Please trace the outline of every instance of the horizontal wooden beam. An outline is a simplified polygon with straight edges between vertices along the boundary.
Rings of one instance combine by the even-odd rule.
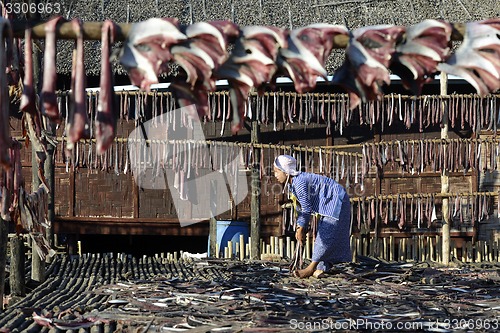
[[[169,220],[150,219],[104,218],[78,217],[74,218],[68,217],[56,217],[53,225],[54,229],[54,233],[77,234],[84,234],[88,235],[92,234],[111,235],[148,235],[171,236],[208,236],[208,223],[202,221],[184,227],[176,220]]]
[[[14,37],[20,38],[24,38],[25,30],[32,24],[32,38],[37,39],[44,39],[46,34],[45,29],[45,22],[36,23],[30,23],[27,21],[17,21],[15,20],[11,22]],[[82,27],[83,29],[83,35],[85,40],[101,40],[101,31],[103,22],[85,22]],[[66,22],[58,25],[56,32],[57,39],[76,39],[76,35],[71,23],[72,22]],[[126,39],[128,35],[132,25],[130,24],[117,23],[115,31],[115,41],[122,41]]]
[[[45,22],[35,23],[31,23],[27,21],[22,21],[14,20],[12,23],[13,32],[15,37],[24,38],[24,30],[32,24],[32,38],[39,39],[45,38]],[[83,27],[83,35],[85,40],[101,40],[101,30],[103,22],[84,22]],[[57,31],[57,37],[60,39],[76,39],[76,35],[70,22],[66,22],[59,25]],[[131,29],[132,24],[120,23],[116,23],[118,28],[116,31],[115,41],[122,41],[126,39]],[[453,27],[452,40],[463,40],[463,36],[465,32],[465,23],[450,23]],[[348,45],[349,37],[342,35],[338,35],[334,37],[333,44],[333,48],[344,48]]]

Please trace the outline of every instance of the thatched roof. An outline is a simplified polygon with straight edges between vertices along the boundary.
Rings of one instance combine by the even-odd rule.
[[[241,26],[256,25],[269,25],[285,28],[297,28],[313,23],[321,22],[345,25],[350,29],[379,24],[394,24],[408,26],[429,18],[442,19],[452,22],[470,22],[500,16],[500,2],[496,0],[346,0],[304,0],[300,1],[288,0],[155,0],[132,1],[128,0],[90,0],[84,1],[62,0],[65,18],[79,17],[85,22],[109,19],[121,23],[142,21],[154,17],[177,17],[183,25],[194,22],[216,20],[231,20]],[[87,41],[86,46],[86,67],[89,75],[98,75],[100,71],[100,41]],[[72,43],[63,41],[59,51],[58,66],[60,73],[67,74],[71,72],[70,53]],[[326,68],[331,75],[344,59],[344,50],[334,50]],[[118,65],[116,69],[118,73],[123,73],[123,69]]]

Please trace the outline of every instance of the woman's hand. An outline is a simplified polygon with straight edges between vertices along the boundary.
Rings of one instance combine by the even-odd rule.
[[[297,241],[303,246],[306,239],[306,231],[303,227],[297,226],[295,236]]]

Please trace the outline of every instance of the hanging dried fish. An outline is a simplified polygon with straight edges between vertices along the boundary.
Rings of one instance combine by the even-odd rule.
[[[95,132],[97,154],[101,155],[110,147],[116,135],[116,128],[118,113],[116,97],[114,92],[113,75],[110,60],[111,43],[113,45],[115,34],[115,25],[111,20],[107,20],[103,23],[102,30],[102,36],[101,41],[102,45],[101,60],[101,74],[100,85],[99,102],[95,118],[96,134]],[[154,104],[156,110],[156,97]],[[156,116],[153,117],[156,121]]]
[[[46,36],[45,40],[44,63],[43,84],[41,93],[42,109],[42,114],[48,117],[52,121],[59,123],[61,119],[57,103],[56,90],[57,77],[56,64],[56,30],[57,24],[64,20],[60,15],[45,23],[45,28]],[[83,61],[80,65],[83,66]]]
[[[72,97],[71,111],[69,117],[69,127],[65,129],[68,139],[67,150],[73,150],[73,145],[81,139],[86,139],[90,138],[90,128],[88,115],[86,105],[86,94],[85,90],[86,86],[86,78],[84,64],[84,49],[83,23],[78,19],[74,19],[71,23],[77,37],[76,46],[76,51],[73,55],[72,86],[72,90],[71,99]]]

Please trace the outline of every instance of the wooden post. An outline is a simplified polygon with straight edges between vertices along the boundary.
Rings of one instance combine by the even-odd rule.
[[[3,312],[3,299],[5,291],[6,265],[7,250],[8,238],[8,222],[0,218],[0,302],[0,313]]]
[[[32,248],[31,252],[32,252],[31,258],[32,264],[31,276],[32,280],[42,283],[45,279],[45,265],[38,253],[37,248],[36,242],[32,242]],[[34,148],[32,148],[32,192],[37,191],[41,183],[41,182],[38,176],[38,164],[36,160],[36,153]]]
[[[449,200],[447,197],[443,197],[442,204],[443,219],[442,224],[442,263],[445,265],[449,265],[450,259],[450,229],[449,204]],[[442,104],[443,112],[442,118],[443,122],[441,132],[441,139],[448,139],[448,106],[447,102],[443,100]],[[444,169],[441,175],[441,193],[449,193],[449,181],[448,170]],[[440,78],[440,94],[443,96],[447,95],[447,89],[448,77],[446,73],[442,72]]]
[[[52,226],[54,222],[55,214],[55,177],[54,160],[55,148],[50,142],[47,146],[47,152],[46,159],[44,165],[44,172],[47,184],[49,188],[48,199],[48,210],[47,217],[48,223],[50,227],[46,229],[46,237],[50,245],[53,246],[54,244],[54,236]],[[47,135],[55,135],[55,128],[51,122],[47,127]]]
[[[24,240],[22,236],[17,235],[12,237],[10,242],[11,248],[11,262],[9,282],[11,290],[11,294],[17,296],[25,296],[25,253]]]
[[[259,244],[260,236],[260,194],[261,190],[260,171],[260,154],[257,148],[253,157],[254,158],[251,173],[251,216],[250,231],[252,243],[251,244],[251,259],[259,260],[260,256],[260,248]],[[251,143],[258,143],[260,135],[260,127],[257,121],[252,121],[251,138]]]
[[[31,276],[32,280],[39,282],[43,282],[45,278],[45,266],[38,254],[36,247],[37,247],[36,243],[32,241],[32,253],[31,257],[32,263]],[[40,77],[41,79],[41,55],[39,49],[35,46],[33,54],[34,85],[36,90],[39,91],[38,88],[41,82]],[[36,157],[36,152],[32,144],[32,192],[36,192],[41,184],[41,182],[38,176],[38,165]]]
[[[210,241],[209,248],[210,256],[214,258],[218,258],[218,255],[216,247],[217,243],[217,223],[215,215],[216,209],[216,201],[217,203],[216,193],[217,185],[216,180],[211,180],[210,185],[210,204],[211,210],[209,224],[209,229]]]

